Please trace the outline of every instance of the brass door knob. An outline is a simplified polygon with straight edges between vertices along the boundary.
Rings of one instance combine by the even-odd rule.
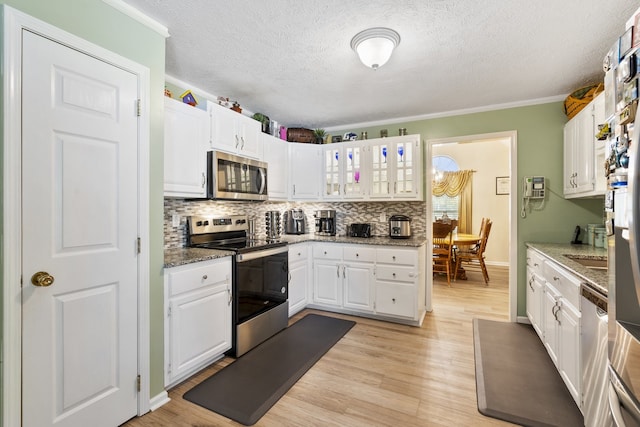
[[[50,273],[40,271],[34,274],[31,279],[31,283],[35,286],[42,287],[47,287],[54,283],[54,277],[49,274]]]

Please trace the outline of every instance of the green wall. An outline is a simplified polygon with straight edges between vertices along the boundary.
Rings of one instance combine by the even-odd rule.
[[[151,331],[150,350],[151,362],[150,394],[152,398],[163,391],[163,266],[164,262],[163,245],[163,95],[165,68],[165,40],[163,36],[114,9],[100,0],[0,0],[0,4],[5,4],[145,66],[150,69],[150,170],[149,174],[150,188],[149,206],[150,206],[149,230],[150,240],[150,318]],[[3,140],[2,144],[12,142]]]
[[[542,175],[546,177],[548,195],[543,210],[527,212],[526,218],[520,218],[519,211],[521,204],[521,186],[518,186],[518,211],[511,215],[518,220],[518,316],[526,316],[526,242],[569,243],[575,226],[601,222],[603,218],[603,198],[592,199],[568,200],[563,199],[563,127],[567,120],[563,110],[563,102],[554,102],[545,104],[417,121],[389,124],[367,128],[347,129],[331,132],[334,136],[353,130],[358,136],[363,131],[367,131],[369,138],[379,137],[381,129],[387,129],[389,136],[398,135],[398,128],[406,128],[408,134],[420,134],[423,140],[517,130],[517,178],[520,183],[523,176]]]

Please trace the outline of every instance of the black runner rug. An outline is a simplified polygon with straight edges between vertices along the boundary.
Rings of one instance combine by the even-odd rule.
[[[245,425],[253,425],[336,343],[354,326],[356,322],[313,314],[308,315],[253,349],[184,394],[185,399]]]

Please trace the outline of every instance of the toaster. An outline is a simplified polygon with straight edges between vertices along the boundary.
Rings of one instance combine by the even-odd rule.
[[[371,225],[367,223],[354,223],[349,225],[349,237],[360,237],[367,238],[371,237]]]

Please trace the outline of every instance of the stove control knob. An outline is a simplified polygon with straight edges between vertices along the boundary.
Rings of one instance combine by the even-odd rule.
[[[201,226],[203,225],[202,221],[197,221],[196,224],[196,226]]]
[[[284,287],[281,288],[281,293],[284,293],[282,294],[286,293],[286,288]]]

